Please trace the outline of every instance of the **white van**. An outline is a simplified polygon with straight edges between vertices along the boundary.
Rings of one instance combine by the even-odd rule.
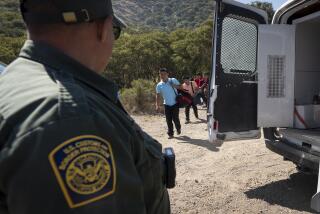
[[[208,122],[209,139],[212,143],[216,139],[254,138],[259,136],[259,128],[263,128],[266,146],[271,150],[281,155],[286,159],[294,162],[300,170],[318,173],[320,154],[320,30],[320,0],[290,0],[277,10],[273,18],[272,24],[268,24],[268,18],[266,12],[253,7],[230,0],[216,0],[215,5],[212,70],[209,89]],[[312,206],[316,211],[320,211],[319,201],[315,195]]]

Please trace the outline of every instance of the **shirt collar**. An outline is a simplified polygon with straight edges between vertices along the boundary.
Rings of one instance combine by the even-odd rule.
[[[25,58],[38,62],[53,68],[57,70],[63,70],[72,73],[73,77],[98,91],[104,95],[113,102],[116,103],[118,99],[118,89],[117,85],[113,82],[104,78],[90,69],[86,67],[74,59],[66,55],[61,51],[45,43],[41,42],[36,42],[31,40],[27,40],[24,45],[20,52],[19,56]]]
[[[166,84],[170,82],[170,78],[168,78],[167,81],[164,81],[162,80],[160,81]]]

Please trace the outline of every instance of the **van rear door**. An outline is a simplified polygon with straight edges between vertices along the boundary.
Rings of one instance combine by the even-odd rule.
[[[296,25],[276,24],[272,25],[259,25],[259,40],[258,44],[259,48],[258,55],[258,69],[259,73],[258,96],[258,126],[266,128],[269,127],[293,127],[294,104],[295,54],[295,35]]]
[[[243,132],[257,129],[257,58],[258,36],[258,25],[267,23],[267,13],[254,7],[230,0],[215,0],[214,33],[212,56],[212,72],[210,80],[208,115],[208,122],[209,140],[214,141],[219,133],[236,132]]]

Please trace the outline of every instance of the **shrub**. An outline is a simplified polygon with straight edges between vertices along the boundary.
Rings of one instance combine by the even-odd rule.
[[[18,55],[23,44],[25,40],[25,37],[15,37],[17,38],[4,37],[0,35],[0,42],[1,40],[0,47],[0,61],[4,63],[8,64],[14,60]]]
[[[143,79],[133,80],[131,88],[129,88],[123,89],[120,96],[120,99],[126,110],[131,113],[155,113],[155,83],[152,81]]]

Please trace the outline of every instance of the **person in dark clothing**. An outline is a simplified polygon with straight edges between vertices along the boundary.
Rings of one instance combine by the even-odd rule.
[[[178,80],[174,78],[169,78],[169,74],[167,70],[168,69],[163,68],[159,70],[159,73],[161,81],[157,84],[156,89],[156,110],[159,111],[160,105],[160,93],[162,97],[164,102],[166,120],[168,128],[168,132],[167,133],[169,137],[167,138],[172,139],[174,135],[173,124],[174,122],[177,132],[178,136],[181,132],[181,126],[179,118],[179,108],[176,101],[177,92],[178,91],[176,90],[181,88],[180,84]]]
[[[28,32],[28,37],[18,57],[5,69],[0,78],[0,214],[99,214],[103,213],[114,214],[170,214],[170,204],[167,186],[173,186],[174,178],[173,155],[167,162],[162,152],[162,145],[142,130],[127,113],[118,99],[118,86],[111,81],[102,77],[102,73],[105,69],[111,56],[113,43],[119,38],[121,30],[125,25],[113,12],[111,0],[20,0],[20,7]],[[166,164],[169,160],[172,164]]]
[[[174,134],[173,128],[174,130],[173,124],[175,124],[177,132],[177,135],[180,135],[181,133],[181,128],[179,116],[179,107],[178,109],[177,105],[171,106],[165,105],[165,112],[166,120],[168,128],[168,133],[169,139],[173,138]],[[172,124],[172,120],[173,122]]]

